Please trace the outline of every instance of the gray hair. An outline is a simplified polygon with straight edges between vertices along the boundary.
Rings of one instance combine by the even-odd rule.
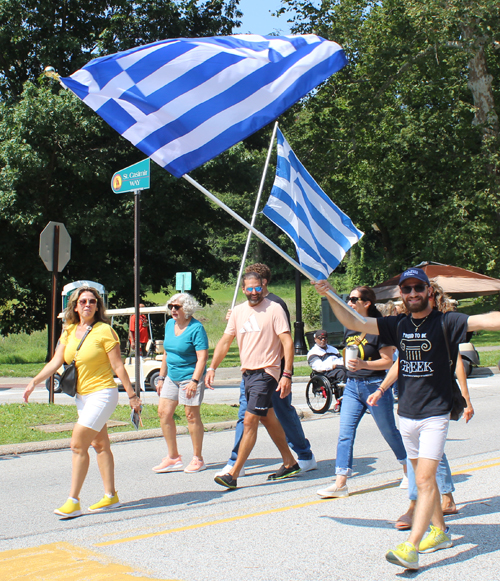
[[[167,305],[176,302],[182,305],[184,313],[187,318],[191,317],[199,306],[195,298],[191,295],[187,293],[177,293],[171,297],[167,303]],[[171,315],[171,311],[167,308],[168,315]]]

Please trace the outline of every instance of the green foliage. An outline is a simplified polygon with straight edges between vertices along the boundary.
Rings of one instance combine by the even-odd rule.
[[[306,328],[313,330],[319,329],[321,325],[321,296],[316,291],[312,285],[306,291],[303,300],[302,311],[303,309],[303,318]]]

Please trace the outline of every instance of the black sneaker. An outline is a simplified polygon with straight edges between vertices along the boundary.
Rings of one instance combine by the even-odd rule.
[[[269,475],[267,480],[270,481],[280,480],[292,477],[300,473],[301,469],[298,463],[288,468],[283,465],[279,468],[277,472]]]
[[[214,481],[220,485],[221,485],[230,489],[236,489],[237,487],[237,480],[233,478],[231,474],[227,473],[219,476],[215,476]]]

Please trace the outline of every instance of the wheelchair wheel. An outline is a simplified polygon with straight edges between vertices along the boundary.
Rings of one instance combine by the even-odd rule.
[[[318,375],[312,377],[308,383],[306,389],[306,400],[309,407],[314,414],[322,414],[329,410],[332,402],[332,393],[329,381],[326,377]]]

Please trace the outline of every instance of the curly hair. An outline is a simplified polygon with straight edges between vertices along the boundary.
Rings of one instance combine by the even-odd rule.
[[[167,303],[167,311],[170,316],[172,310],[168,309],[168,304],[171,304],[175,302],[182,305],[184,313],[187,318],[191,317],[199,306],[199,305],[195,298],[191,295],[187,293],[177,293],[171,297]]]
[[[97,308],[94,317],[95,322],[100,322],[109,323],[110,322],[105,313],[105,307],[104,302],[100,294],[94,287],[86,286],[81,286],[72,293],[65,309],[64,314],[64,318],[66,325],[77,324],[81,321],[76,311],[77,303],[81,295],[85,292],[91,292],[97,300]]]
[[[435,281],[431,279],[430,283],[433,293],[435,307],[433,307],[443,313],[455,310],[455,306],[450,297],[446,294],[441,286]]]
[[[268,285],[270,284],[271,278],[271,273],[270,268],[266,265],[262,263],[255,263],[244,268],[246,273],[252,273],[250,272],[256,273],[260,275],[262,279],[266,279]]]
[[[367,300],[371,303],[369,307],[367,313],[369,317],[378,318],[382,316],[382,315],[376,306],[376,297],[375,293],[371,287],[365,286],[356,287],[353,291],[357,291],[360,295],[362,300],[366,302]]]

